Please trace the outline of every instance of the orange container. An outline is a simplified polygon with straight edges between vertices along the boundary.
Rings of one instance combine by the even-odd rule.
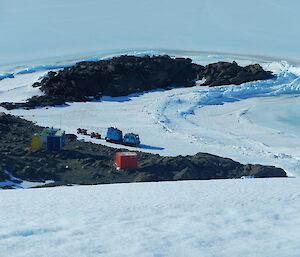
[[[116,155],[115,163],[118,170],[135,169],[139,168],[138,167],[138,161],[137,154],[132,152],[117,152]]]

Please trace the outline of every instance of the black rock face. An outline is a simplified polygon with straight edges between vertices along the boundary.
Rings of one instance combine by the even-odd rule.
[[[204,71],[200,75],[207,79],[203,85],[210,86],[233,85],[239,85],[247,82],[259,80],[265,80],[269,79],[274,76],[269,72],[264,71],[262,67],[258,64],[251,65],[244,67],[239,66],[236,62],[231,63],[225,62],[217,62],[219,63],[210,64],[206,66]]]
[[[270,79],[274,77],[271,73],[263,70],[261,66],[257,64],[244,67],[238,66],[236,62],[231,63],[223,62],[216,63],[205,66],[194,64],[190,58],[172,58],[166,55],[162,56],[147,56],[143,57],[129,56],[124,55],[107,60],[103,60],[95,62],[81,62],[71,67],[62,70],[58,72],[49,72],[47,76],[40,82],[36,83],[32,86],[39,87],[45,95],[31,98],[25,103],[1,103],[1,105],[7,109],[12,109],[21,107],[28,108],[33,108],[43,106],[47,106],[60,105],[66,102],[80,101],[87,101],[92,98],[100,99],[102,95],[113,96],[125,96],[134,93],[139,93],[156,89],[167,89],[177,87],[189,87],[195,85],[196,80],[207,79],[204,85],[211,86],[216,86],[234,84],[238,85],[250,81]]]
[[[3,171],[8,171],[14,176],[23,180],[34,181],[39,181],[52,180],[56,181],[53,186],[59,185],[78,184],[122,183],[154,181],[192,180],[213,179],[239,178],[242,176],[251,175],[257,177],[286,177],[286,172],[282,169],[271,166],[255,165],[244,165],[227,158],[224,158],[204,153],[200,153],[190,156],[165,157],[148,153],[138,152],[139,164],[139,169],[135,170],[117,171],[114,165],[115,153],[120,150],[96,144],[82,142],[78,141],[75,135],[67,135],[66,146],[63,151],[47,151],[43,150],[32,152],[30,149],[31,138],[33,134],[41,131],[42,127],[37,126],[30,122],[10,115],[0,114],[0,181],[7,179],[7,175]]]

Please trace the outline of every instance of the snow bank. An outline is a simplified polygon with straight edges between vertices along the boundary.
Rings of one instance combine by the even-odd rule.
[[[74,257],[89,256],[173,256],[197,256],[210,257],[215,256],[230,257],[235,256],[254,257],[294,257],[300,255],[299,234],[300,221],[299,214],[300,208],[299,179],[294,179],[205,181],[162,183],[152,183],[94,186],[71,187],[0,192],[0,200],[1,204],[0,215],[2,222],[0,226],[0,248],[3,256],[9,256],[13,252],[13,257],[38,256]]]
[[[4,171],[5,174],[7,178],[5,181],[0,181],[0,191],[2,187],[3,188],[7,188],[22,189],[26,189],[35,187],[40,186],[46,185],[54,182],[55,181],[49,180],[42,182],[32,182],[24,180],[22,180],[13,176],[12,174],[7,171]]]

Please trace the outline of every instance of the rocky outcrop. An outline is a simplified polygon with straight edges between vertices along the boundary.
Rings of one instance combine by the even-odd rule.
[[[264,80],[272,78],[272,73],[264,71],[262,67],[258,64],[251,65],[244,67],[239,66],[236,62],[231,63],[225,62],[217,62],[219,63],[210,64],[206,66],[204,70],[201,74],[206,80],[203,85],[211,86],[232,85],[239,85],[247,82],[259,80]]]
[[[37,87],[46,95],[33,97],[25,103],[1,103],[1,105],[7,109],[12,109],[20,107],[29,108],[33,108],[39,106],[47,106],[60,105],[66,102],[80,101],[88,101],[91,99],[100,99],[102,95],[115,96],[125,96],[130,94],[143,92],[156,89],[167,89],[175,87],[187,87],[194,86],[197,80],[206,79],[205,85],[210,86],[216,86],[234,84],[238,85],[250,81],[269,79],[273,77],[271,73],[263,70],[261,66],[257,64],[244,67],[239,66],[236,62],[231,63],[223,62],[216,63],[203,66],[192,63],[192,60],[188,58],[172,58],[166,55],[162,56],[145,57],[127,56],[115,57],[111,59],[94,62],[80,62],[73,66],[57,72],[52,71],[40,82],[36,83],[32,86]]]
[[[139,169],[126,171],[117,171],[114,166],[114,161],[115,153],[119,150],[92,143],[86,143],[78,141],[75,135],[67,135],[66,146],[63,151],[53,152],[42,150],[33,153],[30,149],[31,136],[35,133],[40,132],[42,128],[22,119],[10,115],[0,114],[0,180],[6,178],[5,174],[1,172],[7,170],[15,177],[28,181],[39,182],[43,182],[46,180],[53,180],[57,182],[51,185],[86,184],[112,183],[131,182],[160,181],[187,180],[214,179],[239,178],[246,175],[252,175],[258,177],[286,177],[285,170],[271,166],[253,165],[244,165],[227,158],[220,157],[204,153],[188,156],[166,157],[147,153],[138,152],[139,164]]]

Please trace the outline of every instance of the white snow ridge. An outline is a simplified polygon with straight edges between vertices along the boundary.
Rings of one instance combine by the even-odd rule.
[[[25,257],[30,256],[46,257],[51,256],[62,257],[103,256],[107,257],[158,256],[180,257],[184,256],[223,257],[241,256],[248,257],[298,257],[300,253],[300,229],[300,195],[299,190],[300,184],[298,179],[255,179],[253,180],[232,180],[154,183],[95,186],[87,186],[0,192],[1,207],[0,242],[1,256]]]

